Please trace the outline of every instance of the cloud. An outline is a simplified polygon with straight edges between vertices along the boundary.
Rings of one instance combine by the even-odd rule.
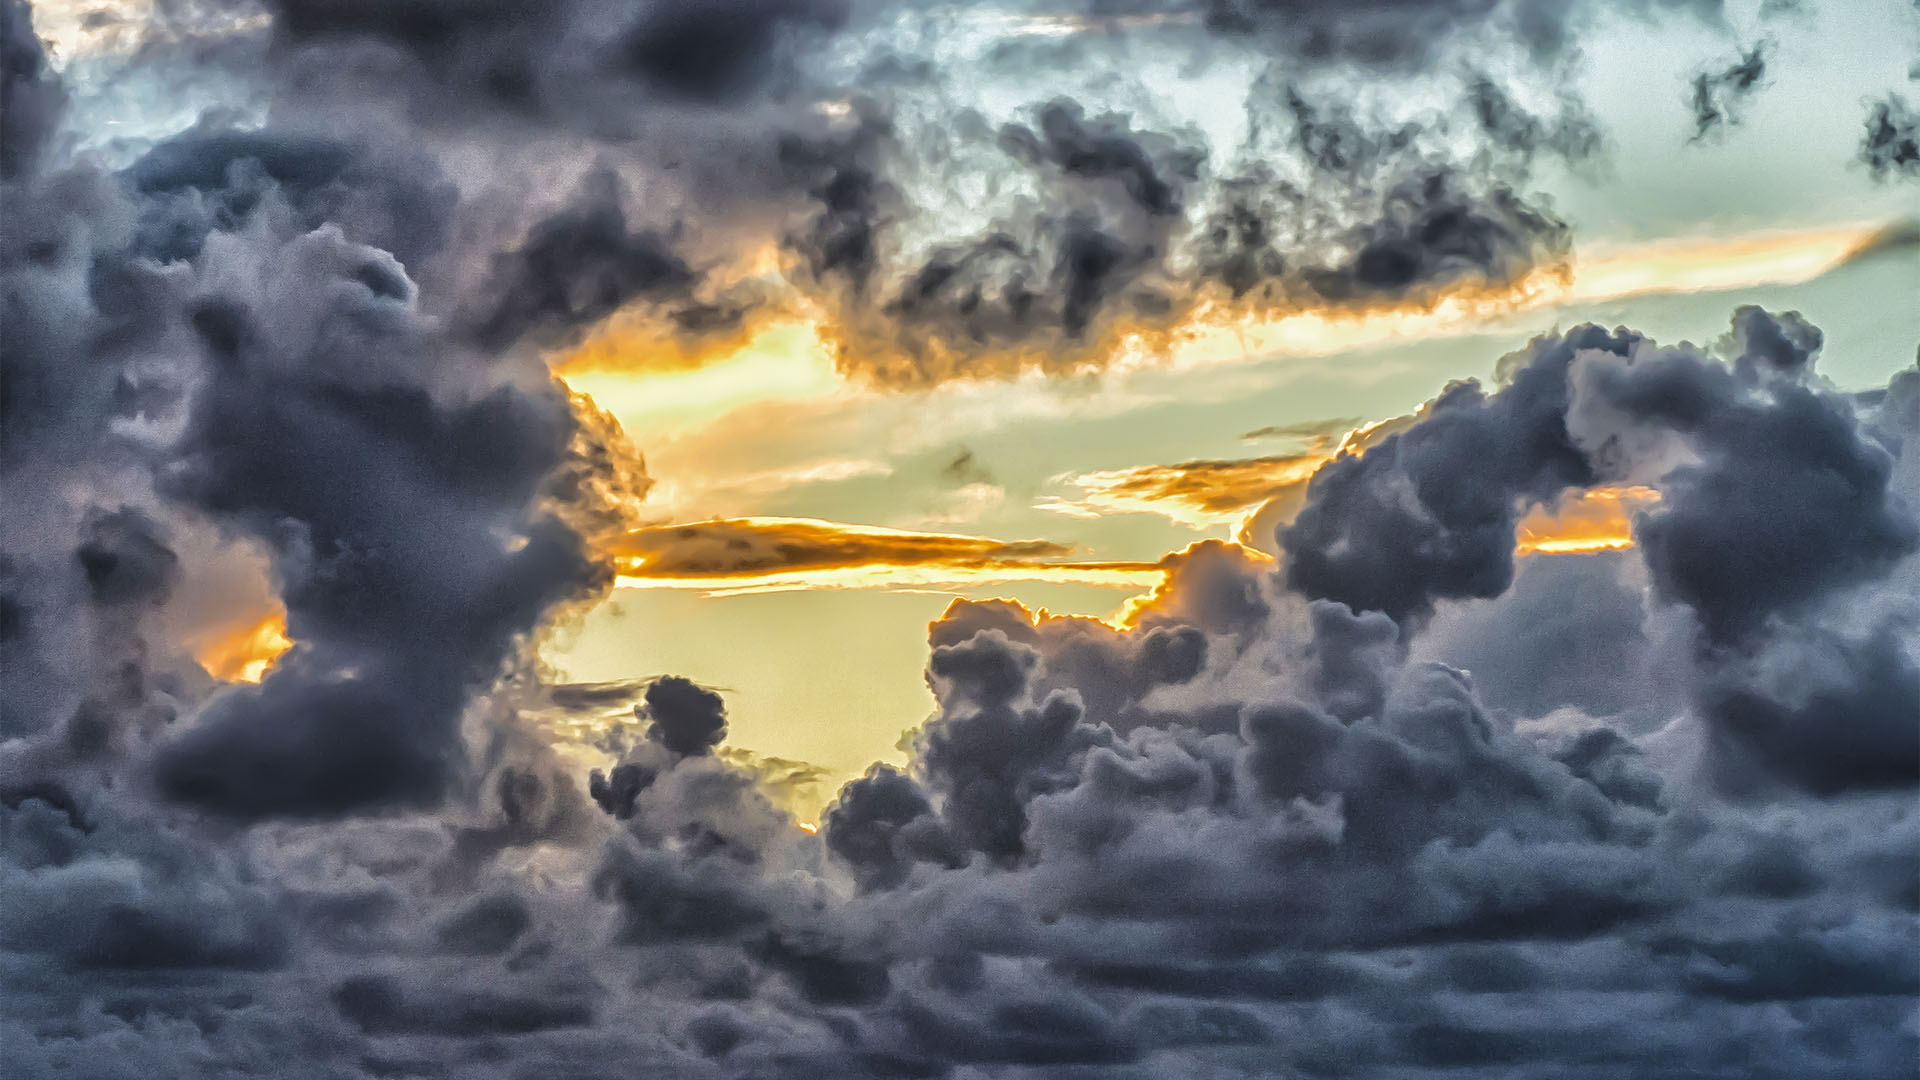
[[[1693,111],[1694,131],[1690,141],[1701,142],[1731,126],[1740,125],[1747,102],[1762,88],[1766,75],[1768,54],[1773,48],[1772,41],[1764,40],[1742,51],[1738,58],[1724,69],[1701,71],[1692,80],[1689,102]]]
[[[1308,447],[1301,452],[1241,459],[1199,460],[1170,465],[1145,465],[1067,475],[1055,480],[1081,489],[1074,497],[1046,496],[1035,504],[1036,508],[1075,517],[1093,517],[1108,513],[1153,513],[1196,529],[1208,529],[1224,523],[1237,523],[1236,540],[1265,550],[1265,541],[1279,522],[1290,520],[1302,503],[1307,482],[1319,468],[1342,454],[1353,453],[1413,421],[1411,416],[1368,423],[1327,422],[1257,430],[1242,438],[1288,437],[1308,439]]]
[[[1190,461],[1174,465],[1149,465],[1068,475],[1060,480],[1081,489],[1076,497],[1044,496],[1034,508],[1075,517],[1096,517],[1110,513],[1152,513],[1200,531],[1230,524],[1239,543],[1262,550],[1274,550],[1274,531],[1291,523],[1307,503],[1309,482],[1320,469],[1343,455],[1354,454],[1419,420],[1415,415],[1353,427],[1337,440],[1316,433],[1311,449],[1302,453],[1242,459]],[[1626,548],[1634,543],[1630,519],[1635,512],[1658,501],[1659,493],[1650,487],[1631,485],[1576,492],[1551,504],[1536,504],[1516,523],[1519,554],[1582,552]]]
[[[396,214],[446,231],[432,268],[463,279],[460,318],[493,349],[513,337],[553,347],[590,339],[582,362],[650,370],[702,364],[765,318],[797,310],[820,313],[845,375],[894,388],[1043,371],[1094,370],[1136,354],[1156,355],[1193,328],[1305,312],[1422,311],[1447,302],[1512,300],[1568,268],[1571,230],[1531,188],[1538,159],[1586,163],[1606,153],[1606,140],[1572,92],[1566,60],[1611,11],[1599,5],[1391,4],[1358,11],[1316,3],[1281,15],[1265,2],[1098,12],[969,12],[942,22],[908,5],[817,0],[751,0],[715,13],[667,0],[615,12],[589,0],[527,6],[274,0],[259,21],[221,31],[224,6],[207,0],[156,15],[151,37],[176,24],[204,23],[202,56],[229,34],[259,54],[232,58],[235,78],[275,101],[301,132],[350,130],[451,161],[484,155],[492,173],[461,192],[460,222]],[[1249,128],[1240,143],[1214,145],[1139,79],[1144,107],[1126,113],[1063,94],[982,113],[957,64],[923,62],[929,48],[1009,76],[1124,70],[1135,42],[1168,58],[1190,56],[1248,73],[1234,94]],[[1748,86],[1736,69],[1701,82],[1716,117]],[[1344,85],[1361,77],[1387,92],[1381,108],[1356,108]],[[1677,9],[1711,22],[1718,7],[1689,1],[1631,12],[1654,19]],[[430,276],[412,244],[392,246],[416,281]],[[156,48],[148,63],[194,63]],[[572,205],[551,197],[579,184]]]
[[[79,756],[142,748],[130,777],[173,800],[236,818],[339,816],[379,805],[436,803],[464,770],[461,715],[548,616],[611,583],[584,542],[645,479],[616,478],[608,431],[536,363],[487,365],[444,332],[396,251],[427,268],[448,239],[457,196],[430,159],[372,138],[350,141],[283,131],[237,131],[211,120],[157,145],[116,174],[91,161],[45,161],[8,180],[7,201],[33,228],[7,234],[9,384],[7,469],[52,493],[78,481],[90,494],[9,540],[28,650],[59,650],[77,634],[96,638],[98,667],[15,666],[26,704],[10,721],[31,736],[86,730],[68,744]],[[290,644],[255,685],[213,683],[162,635],[170,581],[219,577],[229,548],[203,543],[211,530],[265,556]],[[69,598],[82,579],[95,607],[122,613],[110,635],[90,634]],[[30,56],[14,69],[32,82],[21,102],[58,101],[58,79]],[[9,53],[34,52],[32,35],[8,35]]]
[[[1608,483],[1648,482],[1659,496],[1632,514],[1632,538],[1644,555],[1654,595],[1689,611],[1699,630],[1700,705],[1743,764],[1720,778],[1733,789],[1773,781],[1836,787],[1906,782],[1913,770],[1902,764],[1885,777],[1866,758],[1908,759],[1911,709],[1888,712],[1864,683],[1836,675],[1857,696],[1825,704],[1857,713],[1861,746],[1840,742],[1792,755],[1777,751],[1812,721],[1774,674],[1795,661],[1855,671],[1884,664],[1878,685],[1905,685],[1915,659],[1886,645],[1887,623],[1864,636],[1824,620],[1833,599],[1885,576],[1920,549],[1920,529],[1895,477],[1890,436],[1814,374],[1823,334],[1799,316],[1742,307],[1716,359],[1685,346],[1663,349],[1634,334],[1588,326],[1537,342],[1501,363],[1503,385],[1489,396],[1474,384],[1457,384],[1423,409],[1416,424],[1315,473],[1301,514],[1281,534],[1288,584],[1304,593],[1386,613],[1401,625],[1418,625],[1441,601],[1500,597],[1513,582],[1517,514]]]
[[[20,1077],[519,1075],[938,1076],[1011,1069],[1095,1076],[1272,1074],[1439,1077],[1474,1069],[1597,1079],[1685,1068],[1800,1079],[1905,1073],[1915,1058],[1920,752],[1913,604],[1920,578],[1920,371],[1868,394],[1839,391],[1818,372],[1824,336],[1803,317],[1746,307],[1707,349],[1589,325],[1548,336],[1322,464],[1272,557],[1214,539],[1150,564],[1079,561],[1062,545],[773,518],[641,525],[648,476],[613,424],[556,380],[532,342],[565,339],[604,310],[680,300],[658,226],[679,211],[785,241],[825,301],[882,309],[920,258],[895,247],[910,117],[819,109],[821,40],[873,16],[868,8],[749,2],[697,21],[693,7],[281,0],[261,27],[273,71],[200,40],[272,100],[258,130],[212,120],[113,163],[68,151],[57,79],[16,0],[5,0],[0,439],[0,664],[0,1054]],[[704,588],[1011,578],[1152,585],[1119,623],[1041,615],[1004,601],[956,602],[928,628],[930,709],[901,744],[907,760],[854,780],[811,833],[776,798],[807,772],[727,748],[726,694],[676,677],[555,686],[535,647],[555,623],[638,571]],[[1414,132],[1315,103],[1274,136],[1313,171],[1260,189],[1340,250],[1228,229],[1250,287],[1328,284],[1324,302],[1498,281],[1555,252],[1565,232],[1517,187],[1527,124],[1481,102],[1491,158],[1430,160]],[[1163,281],[1193,281],[1155,241],[1205,199],[1147,117],[1040,106],[973,147],[1017,164],[1047,197],[970,266],[996,346],[1046,347],[1123,325]],[[1551,68],[1595,17],[1585,5],[1393,4],[1135,8],[1122,28],[1332,71],[1427,72],[1493,34]],[[251,607],[196,595],[205,581],[279,604],[290,646],[253,683],[223,681],[192,657],[196,630]],[[1631,549],[1517,558],[1538,508],[1632,528]],[[950,369],[858,356],[900,382],[1005,371],[957,337]],[[651,180],[646,201],[586,184],[604,154]],[[967,325],[968,305],[946,294],[927,325]],[[1031,270],[1031,320],[999,289]],[[194,50],[135,53],[164,69]],[[710,265],[669,245],[696,279]]]
[[[1243,434],[1241,440],[1251,442],[1272,439],[1300,439],[1315,440],[1337,436],[1360,425],[1359,417],[1308,421],[1286,425],[1268,425]]]
[[[642,709],[651,723],[647,734],[677,754],[695,755],[709,752],[724,736],[726,728],[724,704],[720,695],[681,678],[670,676],[653,681],[646,689]]]
[[[1910,178],[1920,174],[1920,117],[1899,94],[1889,94],[1885,99],[1873,105],[1865,122],[1865,129],[1859,149],[1859,157],[1876,180]]]
[[[1419,421],[1358,454],[1335,459],[1310,480],[1305,508],[1281,531],[1289,584],[1307,595],[1337,600],[1359,609],[1383,611],[1400,623],[1424,615],[1439,598],[1490,597],[1505,591],[1513,575],[1513,540],[1520,510],[1525,504],[1551,502],[1566,490],[1594,486],[1601,478],[1567,431],[1565,416],[1571,392],[1566,375],[1576,356],[1597,351],[1630,352],[1637,338],[1588,326],[1560,340],[1538,339],[1529,353],[1509,360],[1510,382],[1489,396],[1475,383],[1458,383],[1423,408]]]
[[[988,132],[976,122],[957,126],[955,161],[996,153],[1033,169],[1048,208],[999,215],[973,237],[937,240],[917,263],[884,267],[882,227],[901,218],[897,191],[878,182],[873,161],[891,137],[867,120],[840,141],[807,144],[801,158],[817,171],[815,194],[827,204],[800,249],[818,278],[842,283],[828,330],[840,341],[843,369],[883,383],[923,385],[947,380],[1100,368],[1129,351],[1162,352],[1184,327],[1204,318],[1275,317],[1298,311],[1422,310],[1453,297],[1496,299],[1515,293],[1534,273],[1564,274],[1569,248],[1567,228],[1548,208],[1517,192],[1537,153],[1586,154],[1592,147],[1550,136],[1548,125],[1505,122],[1497,150],[1475,163],[1448,163],[1436,148],[1438,133],[1413,124],[1385,130],[1290,85],[1277,95],[1286,106],[1260,125],[1272,144],[1242,149],[1246,163],[1218,161],[1196,134],[1145,130],[1129,115],[1091,115],[1075,101],[1057,100],[1034,107],[1030,121]],[[1299,182],[1272,166],[1275,159],[1292,161],[1307,177]]]
[[[1228,50],[1253,62],[1297,61],[1303,82],[1278,95],[1251,85],[1244,101],[1259,123],[1257,145],[1209,147],[1193,130],[1154,131],[1145,119],[1058,96],[993,122],[959,104],[951,73],[893,53],[896,31],[915,18],[906,8],[808,0],[755,0],[716,14],[661,0],[618,14],[584,1],[523,8],[427,2],[396,12],[377,4],[285,0],[268,5],[271,24],[234,32],[267,43],[259,69],[239,71],[300,115],[379,115],[451,151],[492,146],[502,174],[477,227],[524,238],[520,249],[462,252],[462,273],[491,263],[491,279],[472,288],[464,321],[492,347],[522,335],[553,345],[615,315],[640,347],[691,363],[762,311],[796,303],[826,311],[847,374],[892,386],[1106,365],[1132,341],[1151,347],[1201,315],[1359,306],[1424,307],[1452,294],[1506,294],[1532,271],[1565,263],[1567,228],[1523,188],[1537,153],[1582,159],[1600,148],[1571,105],[1537,116],[1483,72],[1458,80],[1446,105],[1490,143],[1491,154],[1456,154],[1443,124],[1389,124],[1329,105],[1309,77],[1361,68],[1410,85],[1441,71],[1485,11],[1420,12],[1421,37],[1393,19],[1366,32],[1366,49],[1348,34],[1377,15],[1313,10],[1319,40],[1277,26],[1258,4],[1196,20],[1190,11],[1122,15],[1116,34],[1164,35],[1173,49]],[[601,181],[588,179],[578,204],[525,220],[555,183],[553,167],[516,171],[503,144],[511,136],[560,144],[561,176],[605,169],[647,181],[645,222]],[[950,227],[916,211],[910,186],[993,186],[1011,168],[1044,199],[988,199],[979,226]],[[1554,81],[1548,60],[1585,16],[1564,12],[1523,20],[1521,81]],[[921,118],[864,93],[863,73],[883,72],[904,97],[932,95],[943,114]],[[1017,18],[984,62],[1027,65]],[[993,20],[969,18],[953,29],[964,48],[996,40]],[[770,247],[779,251],[778,282],[741,283]],[[1070,47],[1099,50],[1103,35],[1088,31]]]
[[[613,549],[623,588],[695,588],[717,593],[804,588],[865,588],[1020,580],[1083,581],[1094,584],[1135,585],[1158,579],[1155,563],[1072,560],[1073,548],[1046,540],[1004,541],[960,534],[924,533],[806,519],[744,518],[648,527],[630,532]]]
[[[1318,452],[1231,460],[1199,460],[1170,465],[1149,465],[1068,475],[1062,481],[1081,490],[1075,498],[1046,497],[1035,508],[1077,517],[1093,517],[1108,513],[1153,513],[1200,530],[1239,519],[1249,509],[1286,494],[1303,491],[1307,478],[1329,459]]]

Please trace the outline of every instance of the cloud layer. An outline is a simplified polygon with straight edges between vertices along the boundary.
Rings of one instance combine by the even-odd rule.
[[[615,424],[551,375],[541,350],[634,309],[699,335],[751,318],[758,285],[723,256],[767,247],[805,301],[839,311],[851,370],[899,383],[1100,362],[1082,347],[1216,298],[1355,307],[1507,283],[1565,252],[1565,226],[1521,191],[1533,155],[1587,152],[1577,107],[1538,115],[1474,74],[1456,81],[1475,152],[1442,154],[1433,123],[1378,122],[1303,85],[1264,82],[1281,125],[1249,138],[1295,172],[1234,171],[1137,115],[1043,100],[1005,123],[955,123],[953,159],[1017,165],[1035,193],[975,234],[904,244],[915,118],[842,93],[818,60],[892,9],[787,0],[629,5],[282,0],[235,24],[224,4],[163,6],[144,64],[232,68],[273,100],[261,126],[212,115],[120,161],[71,151],[67,98],[19,2],[3,0],[2,201],[0,529],[0,1061],[31,1077],[1024,1076],[1898,1076],[1916,1059],[1920,749],[1920,369],[1851,395],[1819,375],[1822,333],[1800,316],[1743,306],[1711,349],[1590,325],[1546,336],[1314,469],[1270,557],[1211,540],[1149,566],[1100,564],[1155,585],[1118,625],[962,601],[929,627],[930,714],[909,734],[905,767],[878,765],[842,790],[813,832],[778,801],[806,770],[729,751],[725,693],[682,678],[556,686],[536,658],[541,637],[635,569],[700,580],[931,564],[938,573],[1086,571],[1055,545],[751,518],[649,528],[637,516],[650,479]],[[1169,45],[1393,80],[1429,76],[1489,40],[1549,74],[1596,15],[1588,6],[1470,3],[1099,8]],[[1527,521],[1639,489],[1627,551],[1519,556]],[[195,658],[195,642],[280,618],[288,645],[253,681],[223,679]],[[1008,64],[1097,46],[1098,20],[1008,46]],[[923,86],[897,50],[863,73]]]

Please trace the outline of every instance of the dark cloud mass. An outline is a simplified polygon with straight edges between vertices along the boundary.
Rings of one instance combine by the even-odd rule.
[[[1253,317],[1305,308],[1421,306],[1455,293],[1498,297],[1534,273],[1561,269],[1570,251],[1567,227],[1530,188],[1534,158],[1591,159],[1604,143],[1560,85],[1558,55],[1592,16],[1584,4],[1308,5],[1296,11],[1260,4],[1087,14],[1130,19],[1172,55],[1189,51],[1286,71],[1303,85],[1276,87],[1264,76],[1241,103],[1251,126],[1245,144],[1213,146],[1193,129],[1158,130],[1149,116],[1096,110],[1068,97],[1037,102],[992,122],[963,103],[970,91],[961,73],[901,52],[900,37],[991,29],[992,12],[946,27],[918,6],[842,0],[651,0],[638,4],[329,0],[274,0],[264,46],[280,114],[330,138],[391,124],[394,143],[494,147],[551,139],[549,160],[502,163],[488,202],[541,202],[587,158],[630,179],[626,196],[591,178],[576,200],[531,223],[509,206],[478,208],[457,240],[470,247],[475,229],[524,237],[516,252],[457,251],[493,271],[461,297],[462,318],[488,349],[522,337],[552,348],[623,308],[663,339],[710,337],[793,300],[825,311],[847,373],[893,386],[1101,366],[1128,343],[1150,348],[1199,315]],[[1440,108],[1413,122],[1335,108],[1317,78],[1359,69]],[[1557,109],[1538,113],[1481,70],[1460,73],[1449,55],[1489,31],[1522,60],[1513,81],[1554,90]],[[730,287],[764,261],[770,242],[782,253],[779,289]],[[848,71],[845,53],[863,32],[878,43]],[[1010,45],[991,64],[1041,64]],[[394,249],[417,282],[426,279],[412,252]],[[1005,18],[1077,18],[1070,12],[1008,12]],[[1486,146],[1463,150],[1458,131],[1475,131]]]
[[[1408,416],[1346,440],[1299,490],[1310,453],[1106,477],[1113,494],[1178,491],[1217,511],[1253,477],[1300,506],[1269,556],[1216,539],[1156,563],[1166,580],[1115,623],[959,600],[928,628],[930,711],[902,742],[903,765],[874,764],[805,829],[786,801],[815,771],[728,747],[727,692],[675,676],[557,684],[536,646],[624,572],[695,578],[918,565],[1055,566],[1063,546],[764,518],[642,526],[647,474],[614,423],[554,378],[541,355],[626,312],[707,329],[745,306],[729,243],[773,263],[854,340],[897,346],[846,365],[893,383],[1090,365],[1084,346],[1213,301],[1346,308],[1506,284],[1565,253],[1568,228],[1526,192],[1531,158],[1596,152],[1576,106],[1536,116],[1471,72],[1418,124],[1377,119],[1302,86],[1266,85],[1247,150],[1226,156],[1151,117],[1047,99],[1003,123],[957,120],[938,147],[877,102],[915,57],[868,65],[855,95],[819,59],[892,10],[866,3],[277,0],[235,34],[263,43],[267,67],[205,43],[272,103],[257,125],[220,112],[156,140],[93,154],[20,0],[0,4],[0,937],[0,1059],[9,1078],[1036,1077],[1720,1077],[1851,1080],[1914,1075],[1920,983],[1920,368],[1871,393],[1844,393],[1819,372],[1824,335],[1802,316],[1743,306],[1709,348],[1589,325],[1547,335]],[[1111,26],[1320,72],[1457,76],[1465,47],[1500,40],[1549,73],[1597,16],[1584,3],[1253,3],[1089,8]],[[1516,557],[1516,530],[1532,509],[1619,485],[1647,488],[1627,551]],[[911,236],[917,148],[1016,177],[982,234]],[[233,630],[286,639],[249,682],[196,655]],[[1253,432],[1325,447],[1346,421]],[[1867,149],[1901,172],[1898,115]],[[987,475],[964,448],[941,474],[952,485]],[[152,46],[123,60],[166,67],[193,52]],[[1446,153],[1441,126],[1477,145]]]
[[[1595,468],[1567,430],[1571,368],[1581,356],[1629,354],[1639,336],[1587,325],[1558,340],[1540,339],[1529,356],[1514,359],[1510,380],[1490,395],[1474,382],[1456,384],[1426,406],[1420,421],[1358,454],[1343,455],[1315,474],[1309,483],[1306,506],[1282,534],[1288,584],[1304,593],[1386,613],[1399,622],[1426,614],[1439,599],[1498,596],[1512,583],[1516,518],[1525,505],[1552,502],[1564,491],[1597,483]]]

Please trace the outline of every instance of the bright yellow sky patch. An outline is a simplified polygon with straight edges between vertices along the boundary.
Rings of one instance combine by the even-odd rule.
[[[1599,488],[1566,498],[1556,508],[1534,507],[1521,521],[1516,535],[1519,553],[1575,553],[1625,549],[1633,545],[1632,516],[1658,502],[1659,493],[1652,488],[1641,486]]]
[[[292,644],[286,633],[285,611],[277,609],[254,621],[232,624],[209,632],[193,644],[195,660],[213,676],[224,681],[259,683],[273,664]]]
[[[603,360],[592,366],[574,366],[570,358],[561,358],[556,366],[572,390],[591,396],[600,407],[618,416],[630,435],[637,438],[700,427],[741,406],[758,401],[826,397],[841,391],[844,385],[815,323],[804,321],[785,321],[765,324],[734,350],[723,352],[704,366],[663,371],[650,369],[640,356],[627,368]]]

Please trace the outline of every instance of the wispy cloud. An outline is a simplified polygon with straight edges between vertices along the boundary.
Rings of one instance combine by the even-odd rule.
[[[1296,453],[1235,459],[1201,459],[1172,464],[1147,464],[1058,476],[1055,481],[1076,489],[1076,494],[1043,496],[1034,508],[1083,519],[1114,513],[1148,513],[1200,530],[1234,524],[1237,534],[1244,533],[1254,513],[1281,501],[1281,517],[1291,517],[1287,507],[1297,505],[1311,476],[1325,463],[1343,453],[1358,452],[1412,423],[1415,417],[1407,416],[1353,426],[1356,421],[1319,421],[1250,431],[1243,439],[1291,437],[1307,439],[1307,448]]]
[[[1038,509],[1084,519],[1112,513],[1151,513],[1200,530],[1235,521],[1250,509],[1301,487],[1328,457],[1323,453],[1309,452],[1242,459],[1189,461],[1170,465],[1143,465],[1069,475],[1062,480],[1079,490],[1075,496],[1045,496],[1034,505]]]
[[[1154,562],[1073,560],[1075,548],[1048,540],[1006,540],[961,534],[916,532],[811,519],[758,517],[726,519],[647,527],[629,532],[615,552],[621,588],[692,589],[715,595],[813,589],[873,589],[977,585],[1016,581],[1039,581],[1135,588],[1157,584],[1163,575]]]

